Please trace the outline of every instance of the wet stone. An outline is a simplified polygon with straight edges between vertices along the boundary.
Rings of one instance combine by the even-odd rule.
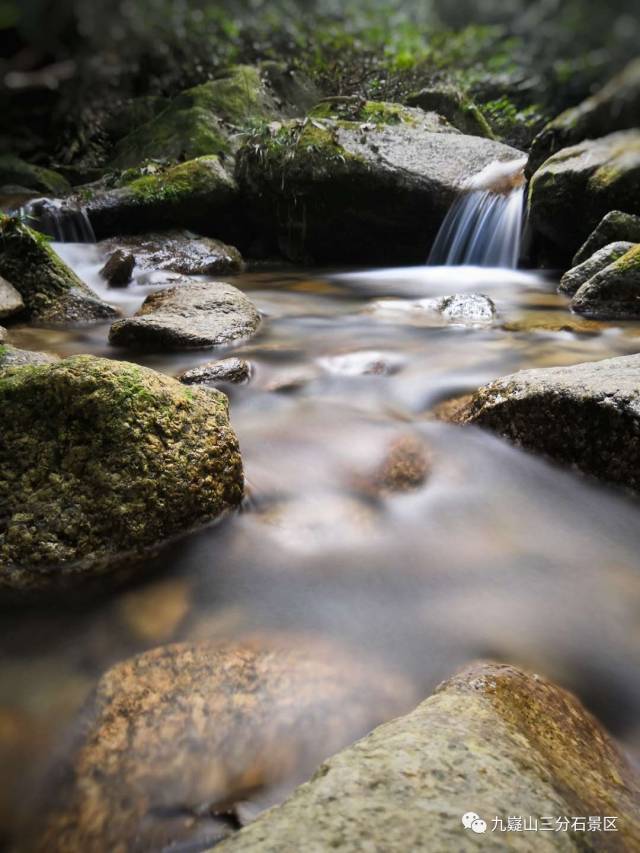
[[[253,371],[251,364],[243,359],[233,357],[207,363],[183,372],[178,378],[185,385],[206,385],[215,386],[222,383],[243,384],[250,381]]]
[[[131,282],[136,260],[132,254],[128,254],[119,248],[110,255],[105,265],[99,273],[112,287],[125,287]]]

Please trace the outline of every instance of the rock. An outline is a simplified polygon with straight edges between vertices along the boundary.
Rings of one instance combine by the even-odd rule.
[[[225,853],[292,853],[338,849],[344,853],[359,853],[364,850],[404,853],[410,850],[456,851],[497,850],[575,851],[590,849],[631,850],[640,847],[640,822],[637,805],[640,788],[638,777],[606,732],[573,695],[536,675],[529,675],[508,665],[474,664],[444,684],[412,713],[383,725],[367,737],[332,757],[280,807],[274,808],[215,849]],[[534,841],[513,832],[504,835],[493,819],[501,820],[506,831],[510,815],[530,819],[550,818],[553,830],[530,833]],[[616,832],[586,832],[590,816],[614,816]],[[556,831],[556,818],[585,816],[585,830]],[[480,822],[476,831],[465,827],[462,819],[472,812]]]
[[[623,242],[640,243],[640,217],[619,211],[611,211],[606,214],[574,257],[573,266],[579,265],[593,256],[598,250],[616,242]]]
[[[628,252],[636,244],[628,242],[613,242],[598,250],[586,260],[571,269],[563,275],[558,288],[559,292],[573,296],[581,286],[595,275]]]
[[[624,71],[613,79],[602,89],[579,105],[564,112],[544,127],[532,144],[528,173],[533,174],[545,160],[562,149],[576,144],[588,139],[596,139],[614,131],[625,130],[637,127],[640,113],[640,58],[630,63]]]
[[[102,246],[108,251],[119,250],[133,255],[139,271],[168,271],[186,275],[225,275],[241,272],[244,266],[241,254],[235,247],[227,245],[218,240],[198,236],[189,232],[177,231],[168,231],[163,233],[147,234],[141,236],[119,237],[108,241]]]
[[[202,234],[211,234],[232,240],[237,231],[233,221],[238,203],[237,188],[234,179],[230,177],[217,156],[211,155],[141,175],[119,188],[105,191],[87,191],[84,201],[86,210],[97,239],[100,240],[122,234],[133,234],[175,228],[188,228]]]
[[[527,370],[497,380],[478,390],[469,405],[457,417],[458,421],[492,429],[523,447],[546,455],[605,481],[637,489],[640,485],[640,354],[569,366]]]
[[[65,195],[71,191],[71,187],[66,179],[54,171],[30,164],[12,155],[0,155],[0,187],[7,186],[19,186],[31,190],[56,196]]]
[[[10,283],[0,276],[0,319],[7,319],[23,311],[25,307],[24,303],[20,294]]]
[[[0,275],[7,278],[19,292],[24,304],[27,317],[33,322],[54,325],[89,322],[108,319],[118,316],[116,310],[105,303],[84,284],[62,261],[50,246],[46,238],[26,226],[16,219],[0,216]]]
[[[538,255],[544,252],[551,262],[568,266],[571,259],[605,214],[613,210],[622,210],[632,213],[640,213],[640,130],[631,130],[611,134],[598,140],[588,140],[576,146],[562,150],[547,160],[533,176],[529,192],[529,221]],[[615,240],[627,240],[623,234],[617,234]]]
[[[251,301],[237,288],[222,282],[198,282],[194,281],[152,293],[135,316],[118,321],[112,325],[109,337],[110,342],[117,346],[156,350],[179,350],[215,347],[236,340],[253,336],[260,325],[260,315]]]
[[[391,104],[361,101],[357,99],[334,99],[318,106],[306,120],[277,123],[252,136],[239,152],[236,175],[257,229],[287,258],[294,261],[381,264],[424,263],[426,252],[463,183],[493,161],[519,159],[520,152],[494,141],[461,134],[435,114]]]
[[[207,363],[183,372],[178,378],[185,385],[196,385],[215,386],[222,383],[243,384],[249,381],[253,372],[251,364],[243,359],[233,357]]]
[[[366,309],[381,319],[396,322],[405,322],[430,325],[441,325],[448,322],[466,325],[482,324],[493,321],[498,314],[493,300],[482,294],[462,293],[441,297],[429,297],[417,300],[390,298],[374,301]]]
[[[320,761],[412,701],[413,691],[402,678],[387,675],[377,666],[354,658],[339,647],[298,636],[274,644],[263,641],[243,645],[179,644],[162,647],[117,664],[104,675],[79,722],[75,744],[54,770],[62,785],[44,784],[43,801],[32,814],[45,817],[38,827],[38,836],[29,849],[55,852],[80,850],[92,853],[108,850],[206,849],[311,773]]]
[[[319,365],[329,373],[342,376],[385,375],[391,375],[399,372],[406,363],[406,359],[402,356],[392,352],[370,351],[358,351],[339,355],[328,356],[318,359]]]
[[[238,131],[246,126],[277,118],[278,108],[262,78],[258,68],[240,65],[229,68],[223,76],[183,92],[168,102],[167,107],[150,121],[134,130],[118,143],[112,165],[116,170],[134,167],[149,160],[174,162],[209,155],[227,156],[232,154],[237,144]]]
[[[240,502],[243,491],[242,465],[236,438],[228,422],[228,408],[225,396],[185,387],[173,379],[136,365],[79,355],[62,361],[7,370],[0,379],[0,416],[3,426],[0,448],[0,505],[4,507],[0,537],[0,586],[23,590],[49,586],[135,564],[135,558],[164,540],[209,521]]]
[[[640,317],[640,245],[637,245],[596,274],[580,287],[571,301],[571,308],[576,312],[589,317],[599,319],[636,319]]]
[[[390,442],[383,459],[377,467],[356,477],[353,483],[354,487],[374,497],[412,492],[424,486],[432,467],[432,456],[429,448],[420,436],[407,434],[399,437]]]
[[[136,259],[131,253],[126,253],[121,249],[117,249],[111,253],[106,263],[99,274],[113,287],[125,287],[131,282],[133,270],[136,263]]]
[[[454,85],[448,84],[436,84],[425,88],[407,97],[407,104],[412,107],[418,107],[427,112],[434,112],[446,118],[452,125],[463,133],[482,137],[493,138],[493,133],[487,121],[476,104]]]
[[[493,320],[497,314],[495,305],[490,298],[481,294],[472,294],[463,293],[445,297],[438,301],[437,311],[446,319],[453,322],[466,323],[485,322]]]
[[[20,349],[7,344],[0,346],[0,376],[7,370],[13,367],[31,365],[49,364],[59,360],[57,357],[41,352]],[[3,343],[2,335],[0,335],[0,344]]]
[[[259,67],[262,78],[267,84],[280,113],[285,117],[297,117],[306,115],[320,100],[322,96],[321,92],[311,79],[299,70],[292,68],[281,62],[273,61],[263,61]]]
[[[1,326],[0,327],[0,344],[3,344],[6,340],[7,332],[5,328]]]

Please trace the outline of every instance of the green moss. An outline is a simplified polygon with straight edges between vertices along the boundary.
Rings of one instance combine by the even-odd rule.
[[[223,169],[217,156],[208,156],[195,159],[160,172],[139,178],[129,184],[126,189],[134,201],[144,204],[151,203],[178,202],[205,193],[212,193],[218,185],[223,188],[232,186],[231,180]]]
[[[4,426],[0,446],[0,504],[8,509],[0,527],[0,584],[24,587],[53,580],[50,576],[30,573],[32,569],[59,569],[82,560],[90,570],[101,571],[123,552],[146,548],[182,530],[216,517],[224,508],[238,504],[242,495],[242,470],[237,441],[228,423],[226,397],[186,388],[174,380],[138,366],[80,355],[51,365],[28,366],[7,370],[0,378],[0,409]]]
[[[617,271],[621,272],[640,271],[640,245],[639,245],[628,252],[615,262],[615,266]]]
[[[337,121],[372,123],[378,125],[416,124],[417,120],[414,112],[399,104],[365,100],[361,98],[355,97],[351,98],[335,98],[325,99],[312,110],[309,115],[311,119],[333,119]]]
[[[7,185],[16,185],[47,194],[57,196],[68,194],[71,190],[71,186],[65,178],[56,172],[32,165],[12,155],[2,155],[0,159],[0,186]]]

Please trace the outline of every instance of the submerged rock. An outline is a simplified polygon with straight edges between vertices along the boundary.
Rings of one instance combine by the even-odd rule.
[[[168,538],[217,517],[223,511],[240,503],[243,491],[242,465],[236,437],[230,426],[225,396],[185,387],[176,381],[136,365],[79,355],[61,362],[6,370],[0,379],[0,410],[3,427],[0,442],[0,503],[4,509],[0,527],[0,586],[22,589],[45,587],[108,571]]]
[[[597,273],[579,288],[571,302],[572,310],[589,317],[599,319],[636,319],[640,317],[640,245],[637,245]]]
[[[338,355],[326,356],[318,359],[318,364],[329,373],[341,376],[388,376],[398,372],[406,365],[406,358],[398,353],[379,351],[370,351],[357,351]]]
[[[249,381],[253,372],[251,364],[243,359],[233,357],[207,363],[183,372],[178,378],[183,384],[194,385],[216,386],[221,383],[243,384]]]
[[[350,853],[371,849],[399,853],[411,850],[474,851],[487,845],[500,849],[563,851],[590,849],[632,850],[640,845],[639,780],[610,737],[571,694],[536,675],[528,675],[508,665],[474,664],[444,684],[412,713],[379,727],[372,734],[326,761],[310,781],[296,790],[291,798],[215,848],[224,851],[259,851],[263,853],[291,853],[337,849]],[[538,820],[549,819],[556,830],[555,818],[585,816],[584,830],[537,831],[533,847],[523,838],[521,847],[505,834],[509,816]],[[587,815],[607,816],[617,816],[616,832],[587,832]],[[471,820],[481,821],[474,832]]]
[[[108,251],[121,251],[131,254],[139,271],[152,271],[157,270],[173,272],[185,275],[223,275],[241,272],[244,266],[241,254],[235,247],[227,245],[218,240],[204,237],[185,231],[168,231],[137,236],[118,237],[108,241],[101,246]]]
[[[425,485],[432,468],[432,452],[422,437],[417,435],[405,434],[390,442],[381,461],[375,468],[360,473],[353,478],[352,485],[358,490],[377,498],[392,494],[401,494],[414,491]]]
[[[484,137],[493,138],[493,133],[489,124],[477,105],[458,88],[450,84],[437,84],[425,88],[407,97],[407,104],[412,107],[418,107],[428,112],[434,112],[444,117],[457,129],[464,133]]]
[[[586,260],[575,266],[563,275],[558,288],[559,292],[572,296],[577,292],[580,287],[595,275],[628,252],[636,244],[628,242],[613,242],[598,250]]]
[[[128,253],[121,249],[115,249],[110,255],[100,274],[112,287],[125,287],[131,282],[133,270],[135,266],[136,260],[132,254]]]
[[[95,294],[67,267],[50,246],[47,239],[12,217],[0,217],[0,274],[10,281],[23,300],[27,317],[34,322],[54,325],[89,322],[117,317],[115,309],[105,303]]]
[[[564,112],[548,124],[533,141],[528,170],[530,175],[547,159],[560,150],[581,142],[586,139],[596,139],[614,131],[623,130],[637,127],[640,114],[640,58],[630,63],[624,71],[611,80],[605,87],[579,105]]]
[[[546,161],[532,178],[529,194],[529,219],[538,253],[550,258],[554,263],[567,264],[605,214],[613,210],[622,210],[632,213],[640,213],[640,130],[630,130],[611,134],[597,140],[588,140],[576,146],[562,150]],[[618,240],[630,239],[621,233],[612,238]]]
[[[135,316],[118,321],[112,325],[109,340],[114,345],[145,349],[166,350],[208,348],[253,336],[260,325],[260,316],[255,306],[240,290],[224,282],[200,282],[192,281],[187,283],[153,293],[148,296],[139,312]]]
[[[564,367],[543,368],[523,371],[497,380],[478,390],[470,402],[456,417],[456,421],[490,428],[527,449],[543,453],[560,462],[574,466],[583,472],[609,482],[638,490],[640,486],[640,354]]]
[[[16,186],[56,196],[65,195],[71,191],[71,187],[66,179],[54,171],[30,164],[13,155],[0,155],[0,186]]]
[[[0,276],[0,319],[6,319],[22,312],[25,307],[23,300],[20,294],[10,283]]]
[[[574,256],[573,265],[579,265],[591,257],[602,248],[616,242],[623,242],[640,243],[640,217],[620,211],[614,210],[606,214],[598,224],[587,240]]]
[[[56,771],[63,785],[45,785],[43,800],[34,813],[44,817],[32,849],[51,853],[82,850],[88,853],[109,850],[207,849],[311,773],[319,761],[411,703],[414,694],[404,679],[381,672],[379,666],[360,662],[339,647],[297,635],[280,641],[218,647],[208,644],[179,644],[159,648],[116,665],[103,676],[79,724],[75,743]]]
[[[470,293],[463,293],[440,297],[432,297],[416,300],[389,298],[375,301],[366,309],[381,319],[396,322],[405,321],[422,325],[441,325],[448,323],[471,325],[490,323],[496,318],[497,312],[494,302],[488,297],[482,294]]]
[[[85,201],[86,210],[97,239],[100,240],[122,234],[133,234],[173,228],[190,228],[202,234],[212,234],[227,239],[227,233],[237,233],[232,215],[238,202],[237,186],[216,155],[210,155],[136,177],[124,186],[112,190],[88,192]]]
[[[520,152],[492,140],[460,134],[438,115],[391,104],[345,99],[334,99],[319,106],[306,120],[282,123],[268,128],[248,140],[238,155],[237,177],[243,192],[250,201],[249,211],[260,229],[286,257],[295,261],[384,263],[423,263],[428,246],[465,180],[473,176],[493,161],[519,159]]]

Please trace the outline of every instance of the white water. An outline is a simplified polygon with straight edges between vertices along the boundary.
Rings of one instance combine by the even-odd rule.
[[[520,255],[524,193],[522,173],[525,161],[517,160],[512,162],[491,164],[467,184],[466,191],[454,204],[445,218],[430,253],[428,264],[452,266],[471,265],[516,269]]]
[[[89,217],[82,206],[72,206],[60,200],[54,199],[41,198],[29,202],[21,208],[21,214],[26,220],[29,226],[49,236],[58,243],[96,243],[96,238]]]

